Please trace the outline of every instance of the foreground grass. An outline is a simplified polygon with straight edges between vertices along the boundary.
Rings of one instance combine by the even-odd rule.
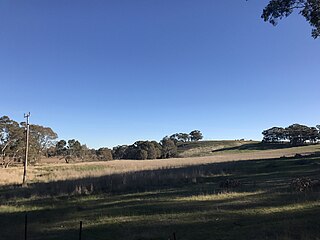
[[[260,160],[214,163],[169,169],[147,171],[142,174],[138,172],[120,176],[130,180],[117,183],[120,187],[94,186],[94,190],[86,195],[70,195],[62,190],[64,185],[73,186],[81,185],[83,181],[88,181],[95,185],[110,184],[109,180],[117,180],[110,178],[103,177],[96,179],[91,178],[83,180],[30,185],[28,189],[5,187],[0,190],[0,239],[22,239],[24,231],[24,215],[28,211],[29,225],[29,239],[57,239],[62,240],[77,239],[79,220],[84,222],[83,239],[127,239],[131,240],[146,239],[168,239],[174,231],[179,239],[320,239],[320,226],[318,222],[320,212],[319,189],[301,193],[293,191],[290,185],[292,179],[307,176],[313,179],[320,179],[320,156],[314,155],[301,158],[280,158]],[[234,179],[240,182],[240,186],[233,188],[221,187],[219,183],[223,182],[227,179]],[[62,195],[57,194],[48,190],[60,186]],[[47,194],[43,190],[39,195],[39,189],[47,189]]]

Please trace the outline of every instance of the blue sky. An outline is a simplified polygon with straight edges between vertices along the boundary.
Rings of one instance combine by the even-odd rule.
[[[31,111],[31,123],[49,126],[56,131],[61,139],[77,139],[91,147],[113,146],[121,144],[130,144],[137,140],[159,140],[166,135],[198,129],[202,131],[206,139],[261,139],[261,130],[274,126],[286,126],[295,122],[312,126],[320,123],[319,98],[320,80],[320,40],[311,39],[311,29],[306,21],[297,14],[281,21],[276,28],[262,21],[260,17],[263,8],[269,1],[222,0],[218,1],[206,0],[201,1],[189,0],[120,0],[106,1],[102,0],[52,1],[47,0],[27,1],[1,0],[0,5],[0,64],[1,102],[0,115],[7,115],[18,121],[23,121],[23,113]]]

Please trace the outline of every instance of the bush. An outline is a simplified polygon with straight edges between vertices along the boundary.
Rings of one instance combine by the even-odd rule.
[[[227,188],[227,189],[231,188],[235,188],[240,187],[241,183],[237,180],[233,179],[227,179],[224,181],[220,182],[219,187],[222,188]]]
[[[303,178],[297,178],[293,180],[292,179],[291,187],[296,191],[300,192],[304,192],[308,191],[312,189],[312,180],[310,178],[306,177],[301,177]]]

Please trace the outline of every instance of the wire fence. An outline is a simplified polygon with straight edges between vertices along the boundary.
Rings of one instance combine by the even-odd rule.
[[[88,228],[89,229],[84,229],[84,226],[83,221],[81,221],[79,222],[78,239],[76,235],[75,236],[73,239],[86,240],[106,240],[106,238],[102,236],[100,235],[102,234],[97,233],[93,230]],[[24,233],[24,240],[31,240],[30,233],[30,229],[28,229],[29,223],[28,214],[25,214]],[[177,237],[175,232],[174,232],[170,235],[169,235],[168,239],[164,239],[167,240],[177,240]]]

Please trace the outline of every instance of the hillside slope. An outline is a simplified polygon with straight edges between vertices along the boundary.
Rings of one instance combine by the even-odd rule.
[[[235,148],[245,145],[260,143],[257,141],[233,140],[216,140],[214,141],[201,141],[193,142],[179,143],[178,146],[178,153],[179,157],[191,157],[208,156],[212,155],[215,151],[219,150]]]

